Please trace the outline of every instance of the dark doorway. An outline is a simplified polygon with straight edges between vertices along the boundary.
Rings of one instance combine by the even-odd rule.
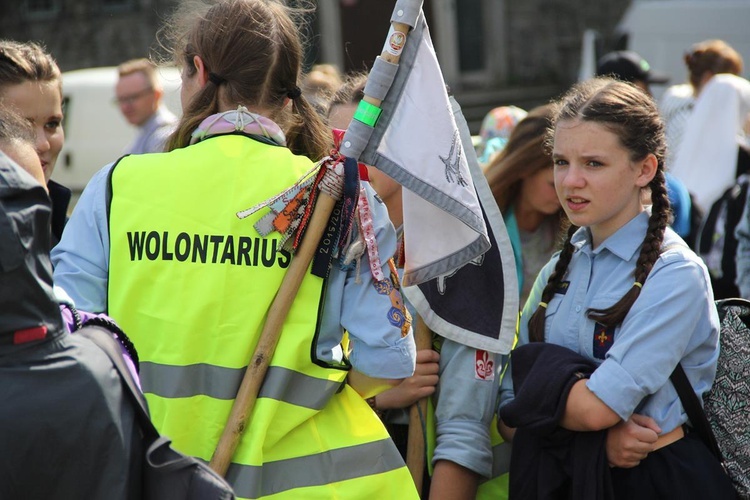
[[[342,42],[344,46],[344,71],[365,71],[370,69],[376,57],[381,53],[390,25],[390,20],[395,3],[381,0],[342,0],[340,5],[342,34]],[[430,1],[426,0],[423,7],[428,24],[430,24],[431,16]],[[432,39],[436,39],[435,33],[431,31]]]

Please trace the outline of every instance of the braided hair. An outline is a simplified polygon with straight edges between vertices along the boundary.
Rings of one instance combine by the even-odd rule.
[[[604,125],[618,136],[623,147],[629,151],[631,160],[636,161],[645,159],[651,153],[657,158],[657,171],[648,185],[651,191],[652,209],[646,234],[644,238],[634,272],[634,284],[623,297],[610,307],[603,309],[592,309],[588,311],[588,317],[610,328],[622,322],[640,293],[642,286],[660,255],[665,231],[671,216],[670,206],[667,194],[664,166],[665,145],[664,126],[655,103],[651,97],[631,84],[620,82],[607,78],[596,78],[576,85],[567,92],[557,104],[548,133],[547,147],[551,147],[556,124],[565,120],[575,120],[598,123]],[[544,341],[545,309],[563,280],[575,250],[570,240],[577,228],[571,226],[556,265],[542,293],[540,305],[529,320],[529,335],[531,341]]]
[[[32,42],[19,42],[11,40],[0,40],[0,94],[5,87],[20,84],[27,81],[36,82],[56,82],[61,91],[61,72],[55,60],[42,46]]]

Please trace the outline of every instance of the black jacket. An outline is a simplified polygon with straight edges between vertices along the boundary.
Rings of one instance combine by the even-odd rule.
[[[44,189],[7,158],[0,154],[0,318],[0,499],[55,499],[127,500],[140,498],[142,449],[140,431],[133,408],[123,390],[119,375],[109,358],[97,345],[85,338],[67,333],[52,286],[52,266],[49,258],[50,240],[50,201]]]
[[[593,362],[566,348],[554,344],[530,343],[514,350],[512,354],[512,374],[516,397],[500,409],[499,415],[507,425],[517,428],[513,442],[510,470],[509,494],[511,499],[534,500],[570,499],[581,500],[604,500],[614,498],[606,452],[606,431],[590,432],[576,432],[563,429],[559,424],[564,413],[569,392],[574,383],[589,376],[597,368]]]

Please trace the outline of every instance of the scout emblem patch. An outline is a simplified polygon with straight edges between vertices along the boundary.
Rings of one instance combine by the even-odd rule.
[[[615,327],[606,327],[600,323],[595,323],[593,339],[593,356],[598,359],[604,359],[606,354],[614,342],[615,332]]]
[[[398,280],[398,274],[392,259],[389,259],[388,264],[391,271],[391,277],[382,279],[382,280],[373,282],[373,285],[379,294],[389,296],[392,306],[388,312],[388,320],[394,326],[401,327],[402,337],[407,336],[411,331],[412,318],[403,301],[400,291],[400,284]]]
[[[555,294],[560,294],[565,295],[569,287],[570,283],[570,281],[564,281],[560,282],[556,289],[554,291]]]
[[[490,381],[494,380],[494,361],[490,357],[488,351],[484,350],[476,350],[475,357],[475,375],[476,379]]]

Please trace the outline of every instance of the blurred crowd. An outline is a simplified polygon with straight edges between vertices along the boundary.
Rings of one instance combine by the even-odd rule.
[[[732,487],[696,435],[668,378],[681,363],[699,396],[710,389],[718,360],[718,323],[713,300],[750,296],[750,82],[743,77],[743,56],[722,40],[705,40],[685,49],[686,82],[672,82],[632,50],[607,53],[597,63],[597,78],[576,84],[560,98],[525,111],[512,102],[494,104],[466,152],[479,161],[510,240],[519,294],[518,355],[510,356],[473,349],[434,333],[429,346],[416,348],[412,331],[413,306],[399,294],[404,262],[402,186],[373,166],[360,165],[361,185],[338,254],[323,277],[304,275],[258,401],[227,478],[240,499],[288,494],[298,498],[562,498],[663,498],[662,484],[684,483],[671,498],[727,498]],[[332,151],[336,130],[346,130],[365,95],[366,73],[344,74],[331,64],[317,64],[302,72],[302,46],[288,14],[273,2],[227,0],[178,28],[173,57],[182,72],[182,114],[178,117],[165,107],[154,61],[139,58],[120,64],[113,97],[127,121],[139,130],[136,140],[93,178],[70,216],[70,191],[52,179],[64,140],[62,79],[53,55],[36,43],[0,40],[0,254],[0,456],[0,498],[140,498],[138,427],[107,357],[74,333],[91,321],[107,325],[149,401],[153,423],[184,453],[210,461],[266,317],[291,260],[290,245],[270,231],[295,224],[286,211],[252,219],[262,236],[241,220],[222,221],[223,211],[294,197],[302,214],[308,201],[297,179]],[[531,431],[545,418],[569,433],[554,442],[581,471],[606,471],[607,483],[577,490],[590,480],[570,471],[566,480],[535,467],[551,457],[543,439]],[[410,406],[428,396],[433,403],[423,421],[428,443],[424,477],[412,478],[406,469]],[[494,364],[493,384],[475,377],[479,358]],[[545,350],[528,362],[530,348],[542,344],[568,347],[565,354]],[[558,482],[564,496],[544,496],[540,485]],[[547,402],[552,390],[566,391],[567,405]],[[671,84],[656,103],[650,86]],[[550,378],[564,387],[528,389]],[[517,363],[531,382],[522,387],[516,378]],[[387,272],[381,281],[370,275],[378,265]]]

